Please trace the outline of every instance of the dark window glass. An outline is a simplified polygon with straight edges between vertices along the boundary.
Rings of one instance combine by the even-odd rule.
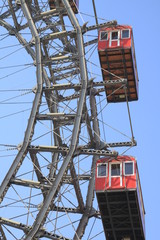
[[[122,30],[122,38],[129,38],[129,30],[128,29],[126,30]]]
[[[102,31],[100,34],[100,40],[107,40],[108,38],[108,33],[106,31]]]
[[[133,162],[127,162],[129,163],[125,163],[125,175],[132,175],[133,173]]]
[[[118,38],[118,32],[112,32],[111,35],[111,39],[113,40],[117,40]]]
[[[106,164],[99,164],[98,167],[98,176],[107,176],[107,171]]]
[[[120,176],[120,164],[112,164],[111,167],[111,176]]]

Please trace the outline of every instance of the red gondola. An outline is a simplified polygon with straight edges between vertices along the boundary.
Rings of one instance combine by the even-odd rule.
[[[137,163],[134,157],[127,156],[119,156],[115,159],[104,158],[97,161],[96,169],[95,188],[96,193],[103,224],[106,237],[107,240],[121,240],[125,239],[130,240],[145,240],[145,213],[143,200],[138,171]]]
[[[69,2],[74,13],[77,14],[78,12],[79,4],[79,0],[69,0]],[[56,5],[55,0],[49,0],[50,9],[55,9],[56,7]],[[64,6],[61,0],[59,2],[59,6],[60,8],[64,8]],[[66,13],[63,13],[63,15],[66,15]]]
[[[99,57],[101,65],[103,78],[104,81],[110,81],[115,83],[105,87],[108,102],[126,102],[126,94],[127,94],[128,101],[138,100],[138,78],[136,62],[132,27],[124,25],[119,25],[112,28],[104,28],[99,31],[98,48]],[[124,88],[121,88],[122,84],[116,83],[119,79],[127,79],[127,84],[126,93]]]

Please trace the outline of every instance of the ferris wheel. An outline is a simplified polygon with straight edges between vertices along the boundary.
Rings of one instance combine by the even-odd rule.
[[[106,49],[110,29],[114,29],[110,38],[110,47],[115,44],[120,44],[116,38],[120,39],[119,33],[123,35],[124,40],[131,37],[132,31],[129,27],[116,30],[118,25],[115,20],[107,21],[98,17],[94,0],[88,1],[92,12],[81,12],[81,6],[85,1],[61,0],[2,0],[0,4],[0,28],[2,33],[0,37],[1,85],[1,96],[0,100],[1,106],[1,128],[0,157],[1,161],[0,214],[0,239],[55,239],[89,239],[107,239],[102,220],[102,213],[99,209],[95,191],[95,179],[97,172],[97,161],[101,158],[110,159],[116,159],[118,155],[122,155],[136,145],[134,137],[129,106],[129,101],[138,100],[138,77],[136,72],[133,80],[129,69],[136,67],[135,56],[124,50],[118,53],[121,58],[115,70],[113,66],[117,52],[112,54],[108,51],[103,54],[101,47]],[[113,238],[108,239],[122,239],[113,234]],[[133,229],[134,240],[137,236]],[[132,59],[126,60],[126,56],[130,56]],[[120,76],[120,71],[124,72]]]

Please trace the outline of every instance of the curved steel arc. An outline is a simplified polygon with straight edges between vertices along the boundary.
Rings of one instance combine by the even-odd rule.
[[[0,202],[2,201],[5,194],[7,190],[7,185],[8,185],[11,178],[16,174],[17,168],[19,166],[20,166],[27,153],[27,148],[30,142],[33,135],[35,122],[37,113],[40,105],[42,94],[43,87],[42,84],[43,84],[42,71],[41,52],[39,35],[38,35],[37,31],[32,22],[31,18],[30,17],[29,25],[31,29],[33,35],[35,39],[36,54],[35,54],[37,73],[37,87],[30,116],[29,118],[27,127],[24,138],[23,143],[13,163],[10,168],[1,185],[0,190]],[[3,26],[5,25],[7,29],[13,30],[15,34],[23,44],[24,46],[24,40],[16,31],[16,30],[6,23],[1,20],[1,25]],[[32,52],[31,54],[33,58],[34,57],[34,53]],[[21,2],[25,4],[24,0]]]
[[[87,84],[87,75],[85,59],[84,54],[83,40],[81,27],[80,26],[72,10],[68,1],[69,0],[62,0],[63,3],[66,8],[71,21],[73,25],[76,28],[77,32],[77,45],[79,56],[80,68],[80,72],[82,84],[82,88],[80,94],[79,102],[78,103],[76,116],[72,135],[70,147],[69,152],[64,160],[64,161],[60,169],[55,181],[46,197],[34,223],[33,226],[32,230],[28,233],[25,239],[26,240],[28,240],[33,239],[37,232],[41,226],[48,212],[48,209],[56,193],[57,189],[66,170],[71,160],[73,155],[76,148],[78,138],[80,129],[81,119],[86,96]]]

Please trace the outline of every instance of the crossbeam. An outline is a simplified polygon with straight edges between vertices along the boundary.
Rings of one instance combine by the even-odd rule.
[[[112,151],[105,150],[101,150],[91,149],[80,146],[80,148],[76,147],[78,148],[76,149],[74,154],[75,156],[83,154],[84,155],[90,155],[107,156],[115,157],[119,154],[115,151],[111,152]],[[40,145],[36,146],[30,145],[28,148],[29,151],[34,152],[51,152],[66,153],[66,155],[69,151],[69,148],[67,147],[49,146],[44,146]]]
[[[33,227],[24,224],[20,222],[15,221],[8,219],[0,217],[0,225],[6,225],[11,227],[16,228],[25,232],[26,233],[28,233],[32,228]],[[38,236],[47,238],[48,239],[59,240],[61,239],[66,240],[70,240],[72,239],[65,238],[56,234],[54,234],[50,232],[46,231],[46,229],[42,228],[41,228],[38,233]]]

